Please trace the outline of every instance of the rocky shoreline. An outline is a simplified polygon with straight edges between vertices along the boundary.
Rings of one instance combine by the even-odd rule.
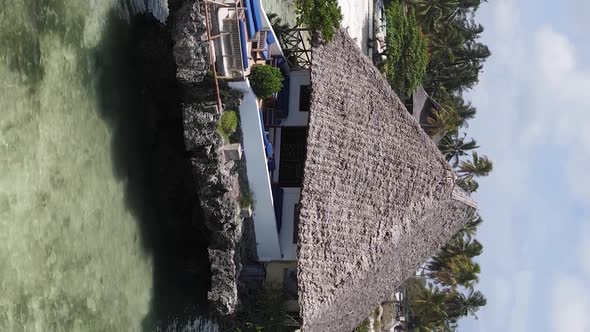
[[[211,269],[211,282],[208,297],[211,313],[219,317],[233,314],[238,306],[238,279],[242,265],[243,236],[242,221],[240,214],[240,194],[238,174],[245,166],[243,161],[226,160],[222,150],[224,143],[222,138],[216,131],[217,123],[221,116],[217,109],[214,85],[209,66],[209,47],[206,37],[205,17],[199,1],[179,1],[172,9],[169,21],[172,25],[171,31],[174,44],[173,53],[176,66],[176,78],[181,90],[181,108],[183,115],[183,120],[185,147],[190,157],[194,179],[197,183],[198,200],[203,213],[205,230],[208,240],[208,252]],[[239,102],[239,94],[222,85],[223,108],[237,109]],[[252,238],[252,233],[244,238]]]

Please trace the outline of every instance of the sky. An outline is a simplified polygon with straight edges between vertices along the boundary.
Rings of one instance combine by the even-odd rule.
[[[480,180],[480,190],[476,195],[484,221],[477,238],[484,243],[484,252],[478,260],[482,267],[479,287],[487,297],[489,303],[478,314],[478,320],[466,319],[461,322],[460,331],[519,331],[587,332],[590,328],[590,0],[490,0],[477,13],[476,20],[486,27],[481,40],[491,48],[492,56],[485,64],[479,83],[467,96],[478,109],[478,115],[470,124],[467,133],[478,141],[481,153],[487,154],[494,162],[494,172],[487,178]]]

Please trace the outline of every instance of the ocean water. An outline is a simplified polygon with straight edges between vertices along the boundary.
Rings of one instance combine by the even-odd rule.
[[[111,84],[98,81],[105,75],[105,69],[118,60],[102,49],[106,40],[117,40],[109,26],[112,16],[121,24],[137,12],[150,11],[164,23],[168,12],[166,1],[64,0],[0,0],[0,331],[144,331],[155,311],[170,313],[174,310],[154,309],[158,294],[169,292],[161,285],[174,278],[159,277],[153,248],[146,249],[144,229],[139,221],[140,213],[130,207],[129,186],[133,179],[127,176],[115,159],[122,143],[115,135],[121,124],[105,116],[104,87]],[[123,95],[108,100],[114,104],[128,103]],[[127,78],[123,72],[120,77],[112,77],[114,84]],[[171,294],[168,302],[177,301]],[[174,272],[175,264],[167,270]],[[171,222],[162,215],[163,222]],[[134,151],[122,149],[128,154]]]
[[[266,13],[272,13],[276,14],[281,18],[283,23],[287,23],[292,26],[296,26],[296,15],[295,6],[293,0],[261,0],[262,5]]]

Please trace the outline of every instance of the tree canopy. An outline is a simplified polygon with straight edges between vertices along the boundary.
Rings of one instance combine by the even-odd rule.
[[[256,64],[251,69],[249,79],[253,91],[258,98],[263,99],[270,98],[273,94],[278,92],[283,86],[283,77],[279,69],[270,65]]]
[[[383,64],[383,71],[394,91],[403,96],[408,96],[415,88],[421,84],[425,77],[428,59],[428,48],[426,39],[420,28],[412,9],[407,13],[404,3],[393,1],[386,10],[386,16],[388,24],[386,28],[386,48],[384,54],[386,58]]]
[[[382,67],[384,75],[390,78],[411,67],[401,62],[409,55],[403,53],[409,28],[407,22],[414,21],[418,23],[417,28],[424,34],[422,38],[427,44],[427,61],[423,76],[417,81],[438,104],[429,117],[427,133],[438,139],[438,147],[457,174],[457,185],[469,192],[475,192],[480,187],[476,179],[489,175],[493,168],[493,162],[486,156],[478,153],[479,145],[475,139],[467,136],[468,123],[477,115],[477,108],[464,98],[464,93],[477,84],[485,62],[491,53],[488,47],[479,40],[484,29],[482,25],[475,22],[475,13],[485,0],[412,0],[404,2],[393,0],[387,11],[387,59]],[[473,316],[487,303],[484,295],[476,289],[482,267],[474,260],[483,252],[483,244],[476,239],[477,228],[484,222],[480,215],[475,215],[442,249],[439,253],[426,262],[421,273],[407,281],[407,298],[410,308],[410,328],[416,331],[456,331],[460,317]],[[406,78],[389,79],[395,91],[403,83],[409,82]],[[405,87],[413,89],[415,81]]]
[[[458,184],[468,192],[473,192],[480,188],[476,178],[488,175],[492,169],[492,162],[485,156],[479,156],[476,151],[479,147],[475,139],[467,137],[468,122],[476,116],[477,110],[472,104],[464,99],[463,94],[477,84],[485,62],[491,53],[488,47],[480,41],[480,36],[484,29],[482,25],[475,22],[475,14],[480,6],[486,0],[411,0],[409,6],[415,10],[417,19],[429,43],[429,59],[422,84],[429,95],[435,99],[441,106],[428,121],[430,125],[429,134],[440,138],[439,148],[446,158],[456,170],[459,175]]]
[[[333,37],[336,31],[340,28],[340,24],[343,18],[340,7],[337,0],[295,0],[295,4],[298,16],[298,24],[306,27],[316,33],[320,33],[325,40],[330,41]]]

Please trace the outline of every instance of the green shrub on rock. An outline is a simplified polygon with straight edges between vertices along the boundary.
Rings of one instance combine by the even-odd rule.
[[[238,116],[236,111],[231,110],[227,110],[223,112],[223,113],[217,125],[217,131],[223,138],[225,142],[229,142],[229,137],[236,131],[238,124]]]

